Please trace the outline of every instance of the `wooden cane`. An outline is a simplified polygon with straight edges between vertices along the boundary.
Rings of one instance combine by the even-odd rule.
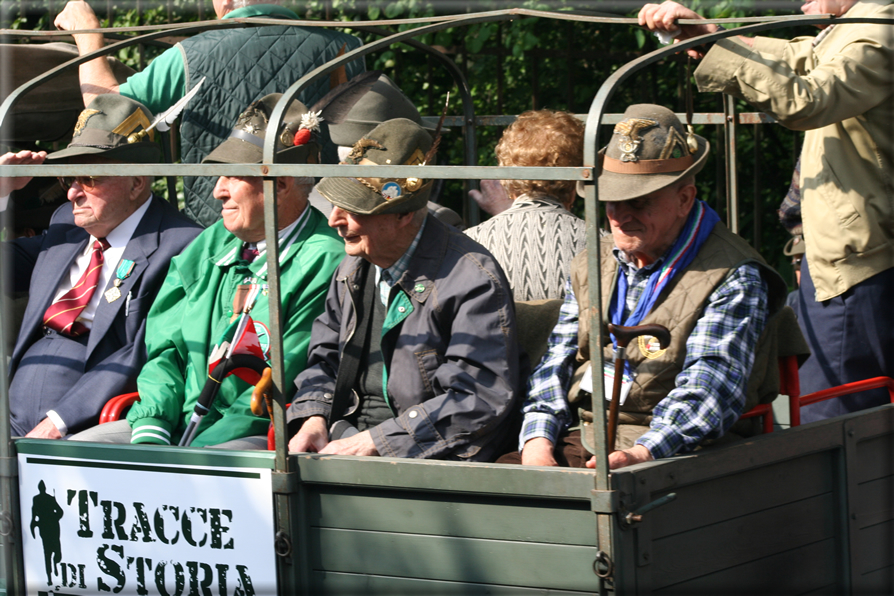
[[[624,365],[626,358],[626,349],[630,341],[637,337],[645,335],[653,336],[657,338],[662,349],[668,348],[670,341],[670,333],[666,327],[656,324],[636,326],[624,326],[608,324],[608,331],[616,337],[617,345],[614,363],[614,374],[612,394],[609,410],[609,416],[607,432],[607,442],[609,454],[615,451],[621,389],[623,381]]]
[[[255,386],[252,393],[251,400],[251,411],[256,416],[261,416],[270,415],[271,409],[272,368],[267,368],[261,373],[261,378]]]

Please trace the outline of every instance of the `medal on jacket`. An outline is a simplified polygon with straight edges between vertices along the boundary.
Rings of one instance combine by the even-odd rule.
[[[125,279],[130,276],[135,265],[134,261],[123,259],[120,264],[116,272],[116,278],[113,283],[113,287],[107,290],[104,295],[108,303],[111,303],[120,298],[121,294],[120,287]]]

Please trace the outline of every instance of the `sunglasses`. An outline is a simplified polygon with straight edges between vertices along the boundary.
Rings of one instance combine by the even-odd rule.
[[[93,189],[104,181],[108,177],[102,176],[72,176],[70,177],[58,177],[58,181],[64,190],[68,191],[76,181],[82,188],[89,189]]]

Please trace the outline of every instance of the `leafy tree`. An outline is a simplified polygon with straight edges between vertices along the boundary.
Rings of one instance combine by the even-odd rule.
[[[470,84],[476,115],[517,114],[528,109],[551,108],[585,114],[602,83],[622,65],[658,47],[657,39],[635,26],[564,21],[519,16],[509,20],[449,28],[419,37],[457,62]],[[788,236],[778,223],[775,211],[787,189],[801,137],[776,125],[762,125],[758,134],[753,126],[739,126],[737,140],[740,234],[757,244],[769,261],[783,270],[788,267],[781,250]],[[424,18],[514,7],[613,16],[634,16],[643,2],[554,0],[456,2],[423,0],[309,0],[300,3],[287,0],[283,4],[304,18],[343,21],[349,31],[370,42],[378,36],[349,29],[351,25],[379,19]],[[693,93],[695,112],[722,112],[722,100],[717,94],[701,94],[687,84],[685,55],[673,55],[637,73],[615,92],[607,111],[622,112],[631,103],[657,103],[685,113],[686,93]],[[404,44],[396,44],[367,58],[367,67],[383,70],[412,98],[423,115],[440,115],[447,91],[455,92],[453,79],[430,57]],[[214,18],[211,0],[168,0],[163,4],[109,0],[93,3],[105,26],[123,27]],[[0,27],[22,29],[51,29],[52,18],[61,5],[60,0],[3,0]],[[722,126],[696,126],[715,151],[700,180],[700,195],[725,215]],[[772,13],[753,0],[692,1],[689,5],[709,18],[726,18]],[[478,164],[495,165],[493,148],[503,129],[490,126],[477,129]],[[120,50],[118,58],[137,69],[152,60],[163,48],[146,45]],[[458,164],[463,162],[462,136],[457,129],[444,137],[439,162]],[[460,181],[446,182],[442,202],[461,212],[464,191]],[[804,27],[770,33],[779,37],[813,33]],[[462,113],[457,94],[451,93],[450,114]],[[751,112],[752,108],[738,101],[736,111]],[[419,26],[404,24],[387,28],[396,31]],[[601,144],[607,142],[611,127],[604,127]]]

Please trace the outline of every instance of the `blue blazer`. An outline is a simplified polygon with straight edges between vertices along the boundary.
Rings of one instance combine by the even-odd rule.
[[[146,359],[144,339],[148,311],[166,276],[171,258],[179,253],[201,232],[201,228],[162,199],[152,196],[150,205],[125,248],[122,258],[134,261],[133,272],[120,286],[122,297],[111,303],[104,299],[100,300],[87,342],[83,373],[75,384],[58,387],[56,395],[39,397],[10,393],[10,410],[14,431],[26,433],[36,426],[51,409],[57,412],[72,433],[96,424],[104,402],[116,395],[136,390],[136,378]],[[33,344],[44,337],[43,316],[64,276],[68,275],[72,263],[85,248],[90,234],[74,224],[71,205],[62,205],[54,214],[46,232],[40,236],[20,239],[4,244],[4,252],[12,252],[14,291],[29,291],[29,300],[10,363],[9,376],[19,386],[32,386],[28,379],[14,379],[23,356]],[[40,365],[21,369],[21,374],[40,375]]]

